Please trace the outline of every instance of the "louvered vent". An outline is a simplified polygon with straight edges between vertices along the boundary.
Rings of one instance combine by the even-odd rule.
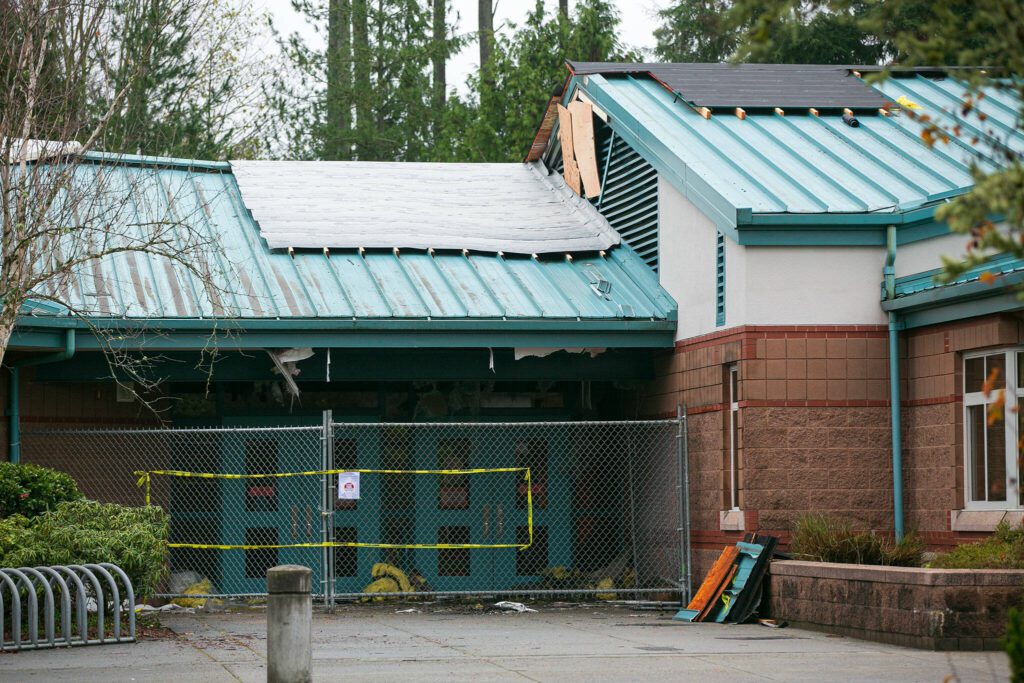
[[[599,119],[595,119],[595,132],[597,139],[598,164],[602,179],[602,194],[592,202],[621,236],[622,240],[638,253],[651,268],[657,271],[659,264],[658,233],[658,181],[655,169]],[[554,143],[547,164],[561,173],[563,169],[560,146]]]

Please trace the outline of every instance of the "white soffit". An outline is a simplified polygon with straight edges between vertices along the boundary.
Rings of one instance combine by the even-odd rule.
[[[483,164],[456,163],[297,161],[231,161],[231,165],[245,206],[259,225],[260,232],[270,248],[381,248],[450,249],[529,254],[604,250],[619,243],[619,236],[589,202],[572,193],[558,174],[549,174],[540,162]]]

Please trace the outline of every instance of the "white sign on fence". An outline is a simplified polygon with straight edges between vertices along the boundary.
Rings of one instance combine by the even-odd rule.
[[[358,500],[360,497],[360,473],[356,472],[345,472],[338,475],[338,498],[341,500]]]

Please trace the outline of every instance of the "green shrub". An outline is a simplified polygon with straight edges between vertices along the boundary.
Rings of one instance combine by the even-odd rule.
[[[1010,683],[1024,683],[1024,611],[1016,608],[1010,608],[1008,614],[1008,621],[1007,632],[1003,640],[1003,646],[1008,656],[1011,674]]]
[[[58,471],[30,464],[17,464],[5,462],[0,464],[0,518],[16,515],[32,517],[53,509],[61,502],[80,500],[83,496],[70,476]]]
[[[962,544],[937,558],[928,566],[947,569],[1024,569],[1024,526],[1014,528],[1004,521],[997,526],[993,535],[980,542]]]
[[[922,540],[915,532],[907,533],[899,543],[867,531],[857,530],[851,521],[822,514],[808,514],[799,518],[795,525],[791,545],[792,554],[800,559],[824,562],[898,566],[920,566],[924,545]]]
[[[0,566],[16,567],[111,562],[122,568],[132,581],[137,599],[153,593],[165,573],[168,531],[168,518],[161,508],[152,506],[136,508],[84,500],[60,503],[54,510],[31,519],[15,516],[0,520]]]

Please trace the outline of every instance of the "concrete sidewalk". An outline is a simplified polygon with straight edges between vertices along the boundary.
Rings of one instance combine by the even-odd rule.
[[[941,681],[952,673],[961,681],[1007,681],[1007,660],[1003,653],[933,653],[859,641],[789,628],[775,630],[756,625],[732,626],[671,622],[671,614],[612,607],[538,607],[539,613],[510,614],[410,603],[406,604],[341,606],[334,615],[314,615],[314,680],[408,681],[673,681],[699,679],[704,683],[723,681]],[[265,616],[260,610],[232,613],[163,616],[162,622],[175,634],[134,644],[0,655],[0,681],[117,681],[265,681]],[[396,613],[409,608],[423,610],[417,613]]]

